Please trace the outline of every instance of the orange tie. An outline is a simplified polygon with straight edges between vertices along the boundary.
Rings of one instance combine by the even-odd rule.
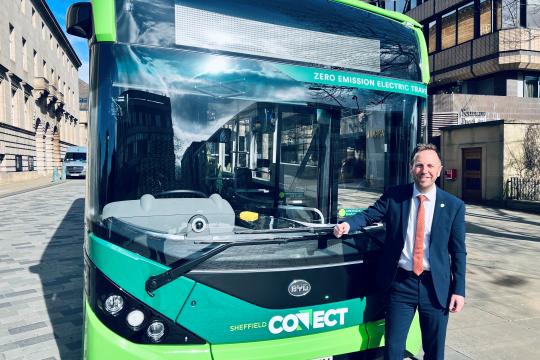
[[[423,271],[424,244],[425,213],[423,202],[427,199],[425,195],[418,195],[419,203],[418,211],[417,215],[416,228],[414,248],[413,253],[413,271],[418,277]]]

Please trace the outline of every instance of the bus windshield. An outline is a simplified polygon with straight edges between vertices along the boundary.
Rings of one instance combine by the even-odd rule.
[[[364,24],[344,13],[339,24],[326,18],[333,14],[314,12],[312,19],[300,18],[289,12],[287,1],[270,2],[280,14],[271,22],[264,20],[265,13],[251,11],[253,1],[235,1],[236,7],[211,2],[174,1],[176,18],[159,6],[172,1],[130,1],[117,1],[124,11],[118,21],[120,43],[102,43],[93,56],[95,83],[101,84],[89,104],[100,104],[92,110],[91,130],[93,134],[89,202],[91,222],[96,234],[118,242],[163,263],[170,264],[207,248],[209,242],[226,239],[283,238],[285,228],[290,236],[301,236],[309,228],[331,228],[331,224],[370,205],[386,187],[408,181],[407,161],[418,135],[418,111],[424,90],[419,82],[416,43],[407,42],[408,29],[400,25],[405,34],[400,51],[392,56],[392,44],[375,39],[380,27],[367,36]],[[282,31],[292,28],[291,37],[319,32],[327,34],[326,44],[347,37],[363,42],[370,54],[355,54],[342,48],[334,65],[330,56],[309,48],[311,64],[306,55],[289,48],[277,50],[271,46],[263,49],[259,38],[251,37],[253,47],[240,54],[235,38],[210,50],[199,48],[197,36],[183,37],[186,27],[179,30],[179,16],[189,16],[189,21],[204,20],[205,29],[218,19],[236,18],[255,32]],[[306,232],[306,243],[296,242],[284,251],[281,245],[233,248],[220,255],[219,259],[244,266],[255,258],[278,267],[300,257],[322,263],[359,253],[357,249],[332,242],[326,250],[319,251],[311,233]],[[170,26],[143,27],[153,16],[170,19]],[[375,15],[350,11],[375,24]],[[315,0],[309,7],[328,3]],[[264,9],[263,2],[257,2],[257,9]],[[324,6],[337,12],[332,3]]]

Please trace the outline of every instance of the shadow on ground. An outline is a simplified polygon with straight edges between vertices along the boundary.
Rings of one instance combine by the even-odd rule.
[[[540,236],[533,236],[526,234],[519,233],[517,232],[523,224],[518,223],[514,223],[514,229],[509,228],[507,232],[503,232],[497,229],[491,227],[474,224],[470,222],[466,222],[466,230],[467,234],[475,234],[487,236],[491,238],[497,238],[515,240],[523,240],[527,241],[540,242]]]
[[[79,198],[74,201],[45,249],[39,264],[31,267],[30,271],[39,275],[41,280],[48,313],[50,319],[61,360],[80,359],[81,355],[83,312],[83,252],[84,230],[84,198]]]

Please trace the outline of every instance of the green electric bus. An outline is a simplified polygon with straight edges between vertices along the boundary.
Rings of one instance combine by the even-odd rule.
[[[384,346],[384,293],[374,281],[374,270],[384,238],[384,224],[375,224],[338,240],[331,234],[334,223],[369,206],[388,186],[409,182],[407,163],[413,148],[423,137],[421,117],[429,78],[426,47],[420,24],[401,14],[391,13],[357,0],[228,0],[95,0],[72,5],[67,16],[67,32],[88,39],[90,54],[89,136],[86,209],[84,321],[84,359],[101,359],[272,360],[359,359],[379,357]],[[409,333],[406,350],[412,355],[420,350],[419,324],[415,319]]]

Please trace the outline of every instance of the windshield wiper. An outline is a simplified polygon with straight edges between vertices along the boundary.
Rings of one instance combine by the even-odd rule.
[[[282,233],[307,232],[315,234],[324,234],[328,232],[333,230],[334,225],[322,226],[317,226],[312,227],[308,226],[304,226],[296,228],[288,228],[266,229],[260,229],[240,230],[233,232],[236,234],[253,234],[276,233]]]
[[[150,276],[145,283],[145,289],[149,296],[153,297],[156,290],[186,274],[200,264],[228,249],[232,247],[239,246],[264,245],[273,244],[284,244],[292,242],[305,241],[307,236],[301,236],[303,237],[289,238],[277,238],[269,240],[245,241],[218,242],[219,245],[214,247],[200,256],[193,259],[177,267],[172,268],[164,273],[158,275]],[[320,242],[322,236],[335,238],[333,237],[332,233],[322,232],[318,234],[314,234]],[[211,244],[216,244],[216,240],[209,242],[198,242],[202,244],[206,243]],[[326,241],[329,239],[325,239],[322,241]]]

